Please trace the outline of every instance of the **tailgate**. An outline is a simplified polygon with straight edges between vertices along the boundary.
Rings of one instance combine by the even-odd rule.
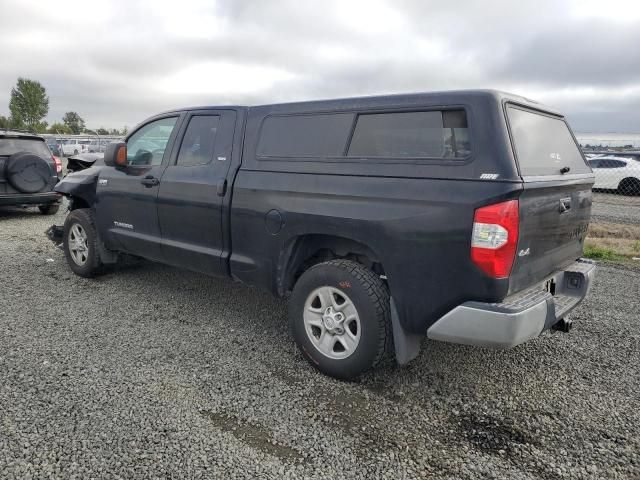
[[[519,200],[520,218],[519,237],[514,264],[512,269],[509,286],[509,292],[514,293],[535,283],[544,280],[552,274],[572,263],[581,256],[589,222],[592,202],[592,179],[570,181],[544,182],[525,183]]]
[[[566,121],[559,115],[507,103],[506,112],[514,153],[523,183],[523,190],[519,198],[519,216],[520,220],[518,244],[509,284],[509,292],[513,293],[546,279],[552,274],[572,263],[581,256],[591,213],[593,176]]]

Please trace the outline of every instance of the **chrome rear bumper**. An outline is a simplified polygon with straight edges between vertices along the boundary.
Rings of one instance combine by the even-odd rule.
[[[536,337],[543,331],[549,328],[564,317],[579,304],[588,293],[595,274],[595,263],[586,259],[580,259],[567,268],[556,273],[544,282],[506,298],[501,303],[466,302],[450,311],[433,324],[427,331],[427,337],[431,339],[471,345],[499,348],[509,348]]]

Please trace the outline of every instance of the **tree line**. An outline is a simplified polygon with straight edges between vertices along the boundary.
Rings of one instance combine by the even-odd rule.
[[[95,129],[87,129],[84,119],[76,112],[72,111],[65,113],[61,121],[55,122],[50,125],[44,120],[49,110],[49,98],[46,93],[46,89],[37,81],[24,78],[18,78],[16,85],[12,88],[9,105],[10,117],[0,116],[0,129],[14,129],[27,130],[34,133],[69,134],[94,133],[101,135],[127,135],[127,126],[120,130],[114,128],[110,129],[102,127]]]

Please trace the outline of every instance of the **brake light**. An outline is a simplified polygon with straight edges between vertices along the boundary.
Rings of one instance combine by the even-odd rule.
[[[475,210],[471,246],[471,257],[473,262],[488,275],[495,278],[504,278],[510,275],[515,255],[518,240],[519,224],[519,204],[517,199],[503,202],[479,208]]]
[[[52,156],[52,158],[55,164],[57,174],[62,172],[62,164],[61,160],[57,157],[56,156]]]

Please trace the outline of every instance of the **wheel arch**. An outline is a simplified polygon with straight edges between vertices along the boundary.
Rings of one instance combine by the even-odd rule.
[[[334,259],[349,259],[361,264],[380,275],[384,275],[384,268],[380,257],[372,247],[360,241],[345,236],[321,234],[301,234],[288,240],[280,252],[277,268],[277,292],[279,296],[283,296],[293,288],[298,277],[306,270],[315,264]]]
[[[629,176],[625,177],[621,180],[620,181],[618,185],[618,190],[623,190],[626,186],[631,185],[640,187],[640,178],[633,176]],[[640,194],[640,190],[636,193]]]
[[[69,201],[69,210],[72,211],[77,209],[88,208],[92,207],[90,203],[84,198],[80,196],[74,195],[68,195],[67,197]]]

